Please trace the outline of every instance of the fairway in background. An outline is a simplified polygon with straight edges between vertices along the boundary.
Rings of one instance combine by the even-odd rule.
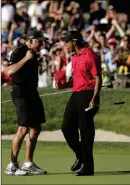
[[[102,89],[101,98],[101,105],[111,104],[111,103],[119,101],[123,101],[127,102],[123,105],[115,105],[111,106],[101,107],[98,113],[95,117],[95,125],[96,129],[103,129],[130,136],[130,121],[129,117],[130,109],[130,89]],[[67,93],[66,93],[48,96],[42,97],[45,109],[47,123],[43,125],[43,130],[57,130],[61,128],[61,124],[63,119],[63,115],[66,104],[71,94],[71,92]],[[13,104],[12,105],[12,102],[8,103],[2,104],[2,134],[12,134],[16,132],[17,126],[16,116]],[[2,91],[2,101],[10,99],[10,89],[9,87],[5,88],[3,86]],[[48,94],[56,92],[61,92],[62,90],[57,91],[56,89],[39,89],[39,94],[43,95],[44,94]]]

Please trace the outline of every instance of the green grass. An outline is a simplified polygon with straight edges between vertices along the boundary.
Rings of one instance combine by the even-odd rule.
[[[124,105],[100,107],[100,109],[98,113],[95,118],[95,126],[98,130],[98,128],[124,134],[130,136],[130,120],[128,114],[129,116],[130,110],[130,89],[103,89],[101,95],[101,105],[106,104],[110,104],[116,101],[123,101],[127,102]],[[71,94],[70,92],[66,93],[55,95],[43,97],[42,98],[44,104],[46,117],[47,122],[44,125],[44,130],[55,130],[60,129],[63,117],[64,110],[67,102]],[[16,132],[17,124],[15,112],[14,107],[12,103],[4,103],[6,104],[2,104],[2,134],[9,134],[14,133]],[[5,87],[7,88],[2,88],[2,101],[10,99],[10,92],[9,88]],[[60,91],[53,89],[40,89],[38,94],[45,94],[55,92],[60,92]]]
[[[12,176],[8,176],[4,175],[4,171],[9,161],[10,156],[10,152],[11,142],[9,141],[2,141],[2,184],[40,184],[130,184],[130,156],[129,158],[130,151],[130,143],[114,143],[96,142],[94,147],[95,169],[95,176],[91,177],[77,177],[70,172],[70,167],[75,159],[75,157],[68,147],[66,143],[62,142],[38,142],[35,154],[35,162],[48,171],[48,175],[40,175],[21,177]],[[20,164],[22,165],[25,155],[25,142],[19,155]]]

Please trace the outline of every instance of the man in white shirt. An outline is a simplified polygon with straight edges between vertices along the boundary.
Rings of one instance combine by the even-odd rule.
[[[13,6],[14,5],[9,4],[11,3],[7,3],[2,7],[1,11],[2,15],[2,20],[1,18],[2,22],[2,33],[6,32],[8,27],[9,22],[12,22],[14,18],[15,10]]]

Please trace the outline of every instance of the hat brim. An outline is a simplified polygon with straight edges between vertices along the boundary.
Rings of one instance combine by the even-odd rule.
[[[108,45],[116,45],[118,43],[114,42],[109,42]]]
[[[45,41],[49,40],[49,38],[42,36],[43,37],[35,38],[36,39],[41,41]]]
[[[61,38],[62,41],[67,42],[71,41],[71,39],[69,37],[65,36]]]

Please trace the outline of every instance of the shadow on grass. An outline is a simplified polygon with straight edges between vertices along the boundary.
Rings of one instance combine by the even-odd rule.
[[[55,173],[47,173],[47,175],[69,175],[70,173],[70,175],[74,173],[71,172],[59,172]]]
[[[95,172],[95,175],[129,175],[130,173],[130,171],[107,171],[103,172]]]
[[[130,171],[107,171],[103,172],[95,172],[95,176],[109,175],[130,175]],[[70,175],[68,174],[75,175],[75,173],[69,172],[60,172],[62,173],[57,172],[59,173],[49,173],[46,175],[68,175],[66,174]]]

